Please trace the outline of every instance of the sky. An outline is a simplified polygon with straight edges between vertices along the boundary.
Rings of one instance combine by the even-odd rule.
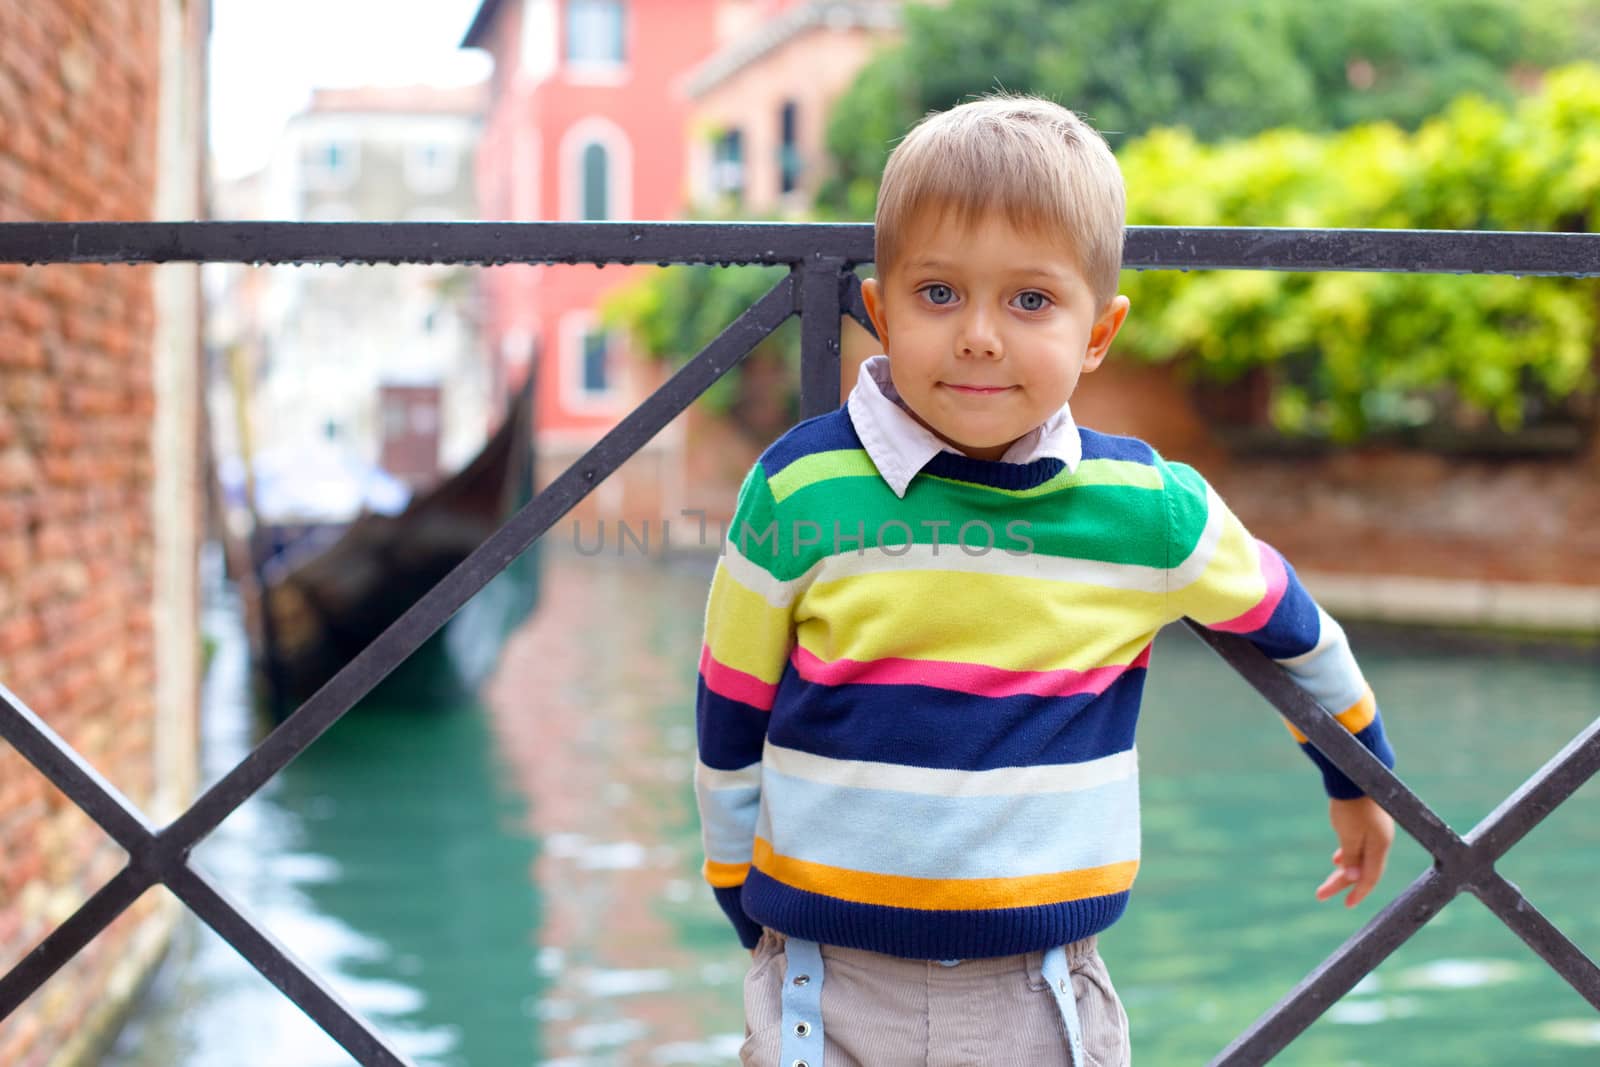
[[[460,85],[486,79],[492,67],[485,52],[458,48],[480,0],[214,0],[210,64],[211,96],[211,143],[217,178],[225,180],[245,175],[264,167],[286,120],[308,103],[312,87],[414,84]]]

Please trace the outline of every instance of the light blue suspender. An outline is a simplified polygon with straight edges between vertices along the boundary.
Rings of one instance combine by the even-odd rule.
[[[821,992],[824,976],[823,962],[818,945],[814,942],[788,937],[784,947],[786,957],[785,978],[782,995],[782,1038],[780,1058],[781,1067],[823,1067],[824,1036],[821,1006]]]

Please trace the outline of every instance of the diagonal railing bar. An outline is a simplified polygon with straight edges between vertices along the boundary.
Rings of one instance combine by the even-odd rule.
[[[839,256],[816,256],[808,259],[800,270],[800,310],[802,326],[801,353],[801,419],[811,418],[835,409],[839,406],[841,341],[840,332],[847,262]]]
[[[180,849],[189,848],[298,755],[406,657],[410,655],[458,609],[611,473],[796,311],[793,272],[780,281],[665,383],[474,551],[263,740],[241,763],[216,782],[198,801],[158,836]]]
[[[1366,749],[1282,669],[1241,636],[1212,631],[1188,619],[1190,629],[1261,694],[1368,795],[1374,799],[1442,863],[1460,862],[1466,853],[1466,843],[1436,813]]]
[[[411,1061],[398,1052],[350,1006],[319,980],[295,956],[248,916],[205,876],[186,863],[169,875],[167,883],[172,892],[257,970],[365,1067],[412,1067]]]
[[[870,262],[874,256],[872,226],[866,223],[486,222],[381,223],[225,222],[23,223],[0,223],[0,262],[122,263],[189,262],[289,263],[718,263],[799,264],[812,255],[840,256],[851,264]],[[1600,234],[1499,231],[1189,227],[1132,226],[1126,230],[1124,265],[1131,269],[1236,269],[1298,271],[1352,271],[1583,276],[1600,275]]]
[[[42,719],[4,686],[0,684],[0,735],[132,856],[153,840],[153,828],[140,811]]]
[[[1426,870],[1359,931],[1352,936],[1210,1062],[1210,1067],[1254,1067],[1269,1061],[1431,919],[1456,895],[1457,889],[1435,870]]]
[[[877,331],[867,311],[862,293],[861,280],[852,270],[845,274],[844,310],[874,338],[877,338]]]
[[[1470,887],[1471,891],[1524,942],[1596,1009],[1600,1011],[1600,967],[1521,893],[1519,889],[1498,873],[1493,874]]]
[[[1600,721],[1595,721],[1473,830],[1471,842],[1460,837],[1277,665],[1242,637],[1214,632],[1188,619],[1189,628],[1225,660],[1318,748],[1434,855],[1437,864],[1289,994],[1254,1023],[1213,1062],[1228,1067],[1266,1062],[1381,962],[1454,896],[1469,887],[1582,995],[1600,1008],[1600,969],[1493,868],[1495,860],[1541,818],[1579,788],[1600,766]],[[1384,920],[1401,904],[1400,914],[1412,916],[1416,921]]]
[[[152,873],[131,863],[125,866],[8,971],[0,975],[0,1020],[5,1019],[84,948],[143,894],[155,882]]]
[[[1502,855],[1552,811],[1580,788],[1600,770],[1600,718],[1597,718],[1467,834],[1465,839],[1493,859]]]

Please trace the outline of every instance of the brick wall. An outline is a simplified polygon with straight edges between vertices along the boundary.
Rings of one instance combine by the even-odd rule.
[[[0,265],[0,680],[137,805],[149,811],[158,791],[157,667],[161,640],[196,642],[192,614],[164,637],[155,617],[164,523],[184,524],[184,499],[154,500],[159,388],[157,275],[155,268]],[[161,162],[162,81],[175,16],[184,48],[192,49],[205,14],[196,0],[64,0],[48,3],[0,3],[0,221],[145,220],[155,214]],[[125,862],[125,855],[13,750],[0,744],[0,971],[9,967]],[[84,1026],[126,978],[127,962],[147,955],[161,895],[151,893],[9,1019],[0,1023],[0,1064],[39,1067],[81,1042]],[[191,51],[187,71],[199,70]]]

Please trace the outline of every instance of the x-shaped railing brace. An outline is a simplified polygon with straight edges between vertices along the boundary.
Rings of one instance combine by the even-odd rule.
[[[1231,665],[1324,754],[1434,856],[1435,863],[1212,1061],[1213,1067],[1244,1067],[1267,1062],[1461,892],[1468,889],[1595,1007],[1600,1010],[1600,968],[1493,867],[1497,860],[1600,769],[1600,717],[1592,723],[1464,837],[1460,836],[1285,673],[1242,638],[1209,631],[1191,622],[1189,627]]]

